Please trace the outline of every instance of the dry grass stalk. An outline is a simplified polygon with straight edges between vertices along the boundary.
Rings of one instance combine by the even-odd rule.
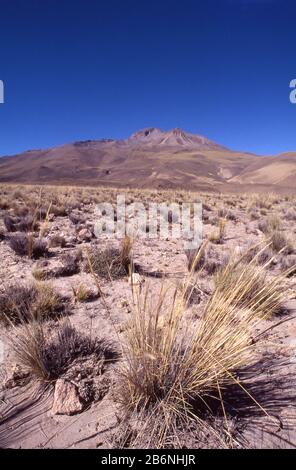
[[[222,218],[220,218],[218,224],[218,229],[210,235],[209,240],[214,243],[220,244],[224,242],[226,231],[226,219]]]
[[[39,233],[39,237],[41,240],[44,236],[46,232],[48,226],[50,213],[52,207],[52,203],[51,201],[47,210],[45,218],[43,222],[40,227]]]

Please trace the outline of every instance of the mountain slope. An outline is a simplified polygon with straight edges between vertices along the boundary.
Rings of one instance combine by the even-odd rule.
[[[286,153],[273,157],[262,158],[258,161],[251,164],[237,176],[233,177],[230,181],[233,182],[255,184],[265,182],[265,184],[282,186],[283,187],[295,187],[296,177],[296,153],[289,152],[291,153]]]
[[[134,186],[139,187],[185,188],[198,190],[233,191],[263,190],[272,189],[294,191],[296,171],[296,153],[285,154],[275,157],[263,157],[241,152],[235,152],[204,137],[176,129],[166,132],[156,128],[148,128],[137,132],[125,140],[116,141],[111,139],[77,142],[45,150],[33,150],[14,156],[0,158],[0,182],[12,182],[29,183],[107,185],[122,187]]]

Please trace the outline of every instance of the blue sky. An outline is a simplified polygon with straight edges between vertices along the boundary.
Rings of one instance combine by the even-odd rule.
[[[116,1],[0,0],[0,78],[5,84],[5,103],[0,105],[0,155],[13,154],[27,149],[47,147],[83,139],[124,138],[139,128],[150,126],[165,128],[180,127],[192,132],[202,134],[229,147],[262,154],[273,154],[296,149],[296,106],[289,102],[289,83],[296,75],[296,2],[288,0],[242,0]]]

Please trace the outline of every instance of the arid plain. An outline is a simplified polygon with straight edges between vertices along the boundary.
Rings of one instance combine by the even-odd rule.
[[[43,448],[192,447],[197,448],[296,447],[296,411],[295,407],[296,327],[295,249],[296,221],[295,199],[294,195],[260,194],[219,194],[176,190],[130,189],[125,191],[128,206],[135,202],[183,202],[199,198],[203,205],[203,244],[199,250],[185,250],[182,239],[145,239],[130,238],[103,240],[95,236],[96,204],[107,200],[115,205],[119,189],[101,187],[97,188],[3,184],[0,189],[1,226],[0,231],[1,320],[2,364],[0,447]]]

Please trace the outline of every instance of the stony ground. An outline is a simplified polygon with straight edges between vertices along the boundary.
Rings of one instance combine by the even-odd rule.
[[[129,325],[134,305],[129,273],[117,277],[95,276],[88,270],[88,254],[93,248],[120,247],[120,240],[101,240],[94,237],[95,203],[105,200],[115,202],[117,191],[104,189],[45,188],[1,186],[0,192],[0,265],[1,293],[13,286],[35,283],[48,285],[61,296],[64,310],[63,315],[68,315],[70,323],[81,335],[106,341],[110,347],[120,353],[121,341]],[[16,360],[8,339],[12,333],[17,335],[22,326],[11,326],[0,323],[2,342],[4,346],[1,368],[2,385],[0,395],[0,446],[18,448],[110,448],[116,446],[120,425],[120,409],[116,397],[119,364],[122,359],[114,357],[103,364],[93,350],[76,357],[74,362],[55,383],[49,382],[42,387]],[[202,315],[204,308],[213,288],[213,276],[228,259],[243,253],[258,242],[267,240],[271,230],[277,231],[274,246],[268,247],[275,259],[267,269],[267,276],[273,276],[292,267],[296,261],[295,239],[296,235],[296,199],[291,196],[266,195],[262,196],[200,194],[203,205],[203,238],[208,241],[205,267],[199,277],[199,291],[186,310],[186,321],[194,325]],[[261,376],[250,379],[250,388],[261,404],[257,407],[243,401],[241,391],[237,391],[237,404],[233,418],[239,431],[238,445],[249,447],[296,447],[296,408],[294,378],[296,371],[296,294],[295,269],[282,281],[287,300],[280,314],[262,322],[256,334],[269,329],[265,336]],[[162,286],[177,286],[188,274],[188,257],[182,240],[160,239],[135,240],[132,251],[135,268],[134,288],[139,290],[149,289],[150,296],[156,296]],[[17,254],[12,247],[10,240],[20,230],[17,224],[34,211],[39,223],[34,235],[41,237],[48,247],[48,254],[36,258]],[[175,193],[126,191],[128,203],[139,200],[146,201],[188,200],[188,193]],[[54,317],[45,320],[46,336],[54,338],[61,320]],[[195,433],[188,431],[188,447],[212,447],[211,442],[201,441]],[[11,216],[14,227],[6,219]]]

